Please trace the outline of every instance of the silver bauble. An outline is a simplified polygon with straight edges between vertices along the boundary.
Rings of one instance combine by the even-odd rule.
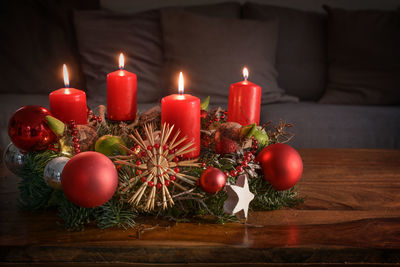
[[[69,160],[69,158],[65,157],[57,157],[48,162],[44,170],[44,179],[48,185],[54,189],[61,189],[61,174],[63,170],[64,167]]]
[[[17,147],[15,147],[13,143],[10,143],[4,152],[3,156],[3,160],[7,168],[13,173],[17,175],[19,175],[20,172],[25,162],[25,155],[21,153]]]

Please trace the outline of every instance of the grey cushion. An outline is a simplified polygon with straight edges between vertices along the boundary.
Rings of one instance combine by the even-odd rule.
[[[320,101],[321,103],[342,104],[373,105],[387,105],[400,104],[400,11],[375,11],[371,10],[349,11],[341,9],[333,9],[326,7],[328,14],[328,28],[329,40],[328,44],[329,74],[326,93]]]
[[[88,98],[105,103],[107,91],[106,84],[106,75],[111,72],[117,70],[118,66],[117,58],[120,52],[124,53],[126,57],[126,70],[136,73],[138,78],[138,102],[147,102],[158,101],[167,93],[163,91],[160,82],[161,69],[163,64],[163,46],[160,25],[160,18],[159,11],[154,10],[136,14],[124,14],[105,11],[84,11],[75,13],[74,20],[76,28],[79,50],[82,57],[83,69],[87,82]],[[209,16],[232,17],[238,17],[240,14],[240,5],[237,3],[224,3],[212,5],[195,6],[184,8],[191,12]]]
[[[243,14],[244,18],[261,20],[266,20],[277,19],[279,23],[279,33],[277,50],[276,65],[279,74],[278,79],[279,86],[285,90],[288,94],[297,96],[304,100],[318,100],[323,93],[325,87],[326,73],[326,53],[325,49],[326,45],[325,30],[325,19],[322,14],[268,5],[263,5],[249,2],[243,6]]]
[[[250,71],[250,81],[260,85],[263,89],[262,98],[263,103],[282,101],[295,101],[296,99],[283,95],[283,90],[279,88],[276,82],[277,73],[274,66],[277,35],[277,25],[275,21],[261,22],[246,20],[214,18],[208,18],[191,14],[187,12],[164,10],[162,14],[162,25],[165,57],[164,76],[166,80],[166,87],[172,92],[177,93],[177,79],[179,71],[184,71],[187,92],[203,98],[210,95],[213,103],[227,103],[230,84],[243,79],[241,73],[243,66],[247,66]]]
[[[287,103],[283,104],[263,105],[262,107],[261,122],[272,121],[276,122],[282,119],[295,125],[291,131],[296,134],[293,140],[289,143],[295,147],[300,148],[400,148],[400,106],[364,106],[342,105],[324,105],[313,102],[301,102],[297,104],[291,104]]]

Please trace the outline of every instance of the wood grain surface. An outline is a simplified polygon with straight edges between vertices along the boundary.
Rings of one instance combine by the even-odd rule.
[[[95,226],[88,226],[84,232],[68,232],[56,223],[59,219],[54,210],[32,213],[19,211],[17,207],[17,188],[18,178],[9,173],[3,165],[0,170],[0,265],[15,266],[30,263],[38,265],[45,263],[56,266],[99,264],[115,264],[123,266],[171,266],[176,265],[205,266],[223,266],[227,265],[242,266],[293,266],[297,264],[334,265],[346,263],[350,266],[357,266],[363,263],[393,265],[400,263],[400,150],[332,149],[304,149],[299,151],[304,161],[304,173],[298,188],[301,195],[305,198],[305,202],[295,208],[268,212],[252,212],[247,223],[212,224],[174,223],[153,218],[139,218],[137,227],[127,230],[117,229],[98,230]]]

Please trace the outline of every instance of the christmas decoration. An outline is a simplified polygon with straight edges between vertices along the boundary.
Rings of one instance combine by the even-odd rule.
[[[257,156],[257,160],[259,161],[263,171],[264,179],[268,181],[276,190],[286,190],[292,188],[300,179],[302,174],[303,168],[302,160],[300,156],[297,151],[288,145],[284,144],[273,144],[264,148]]]
[[[47,184],[54,189],[58,189],[57,190],[61,189],[61,175],[64,167],[69,160],[69,158],[65,157],[56,157],[48,162],[44,170],[44,172],[43,177]]]
[[[200,180],[200,185],[203,190],[208,193],[213,194],[217,193],[218,192],[223,189],[226,183],[226,179],[227,179],[226,175],[220,170],[218,168],[210,167],[209,166],[202,174]]]
[[[126,147],[126,143],[122,140],[122,138],[118,136],[108,135],[104,135],[97,140],[95,144],[95,151],[103,154],[107,156],[117,155],[120,154],[125,155],[127,151],[123,149],[122,146]]]
[[[39,106],[30,105],[28,106],[24,106],[17,110],[12,116],[9,121],[8,128],[8,133],[11,140],[16,147],[24,151],[41,151],[49,148],[49,145],[53,143],[56,139],[56,136],[46,123],[46,116],[51,114],[47,109]]]
[[[249,204],[254,198],[254,194],[250,192],[249,187],[248,180],[246,175],[240,175],[237,180],[235,185],[227,185],[226,187],[228,198],[225,202],[223,207],[225,212],[232,215],[237,214],[237,216],[247,219],[248,213]],[[239,214],[237,213],[242,212]]]
[[[140,148],[143,151],[138,155],[129,149],[130,156],[116,156],[117,161],[115,163],[134,167],[136,170],[136,175],[127,181],[122,183],[120,187],[122,192],[129,192],[130,196],[127,202],[140,209],[147,211],[154,209],[157,201],[164,209],[175,204],[168,188],[171,184],[174,188],[186,191],[189,189],[185,186],[194,186],[198,178],[181,172],[181,167],[199,167],[200,165],[196,163],[197,159],[189,160],[181,160],[181,156],[194,150],[192,141],[178,149],[177,147],[187,138],[177,139],[181,131],[177,130],[175,134],[171,139],[171,134],[174,127],[167,124],[163,124],[160,132],[154,132],[152,124],[144,125],[145,139],[144,141],[138,131],[134,129],[134,135],[129,136]],[[144,195],[146,201],[141,201]],[[135,162],[135,164],[129,163],[129,161]],[[159,194],[161,190],[161,197]]]
[[[3,160],[7,168],[13,173],[17,175],[18,175],[22,168],[25,161],[25,155],[21,153],[17,147],[16,147],[11,143],[10,143],[4,152],[3,156]]]
[[[80,230],[89,222],[95,223],[101,228],[116,226],[126,228],[135,225],[134,217],[146,214],[152,214],[171,220],[196,220],[200,217],[214,218],[217,223],[236,221],[238,216],[247,216],[245,201],[239,191],[246,191],[245,182],[242,177],[247,176],[248,190],[255,196],[249,205],[251,210],[271,210],[293,206],[301,202],[295,188],[279,192],[268,182],[264,180],[259,162],[255,159],[258,152],[264,149],[267,144],[286,142],[293,136],[285,131],[291,124],[280,122],[276,126],[270,123],[260,126],[252,125],[239,126],[226,122],[227,112],[221,108],[204,111],[201,120],[201,151],[199,159],[185,160],[182,155],[192,150],[191,143],[181,147],[183,140],[171,132],[174,125],[161,125],[161,114],[159,106],[138,114],[133,122],[115,122],[105,119],[106,107],[101,105],[98,109],[98,116],[88,108],[88,125],[78,125],[73,121],[63,123],[50,116],[46,117],[47,124],[59,141],[51,144],[47,150],[37,152],[33,151],[24,153],[23,164],[18,174],[21,178],[19,184],[21,209],[33,211],[53,207],[57,208],[66,228]],[[109,136],[122,140],[118,146],[121,153],[107,157],[101,153],[93,152],[97,139],[108,141]],[[52,167],[63,155],[71,158],[61,172],[61,167]],[[223,145],[232,141],[236,148],[217,153],[216,148],[225,149]],[[57,190],[57,178],[60,171],[62,190]],[[218,182],[216,187],[210,182]]]
[[[110,200],[116,190],[118,182],[118,174],[114,165],[111,160],[102,154],[97,152],[87,151],[88,152],[83,152],[71,158],[65,166],[62,173],[61,178],[62,190],[69,200],[79,206],[89,208],[99,206]]]

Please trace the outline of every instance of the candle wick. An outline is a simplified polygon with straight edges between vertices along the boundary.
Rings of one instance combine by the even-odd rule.
[[[124,70],[124,66],[120,66],[119,68],[120,70]]]

